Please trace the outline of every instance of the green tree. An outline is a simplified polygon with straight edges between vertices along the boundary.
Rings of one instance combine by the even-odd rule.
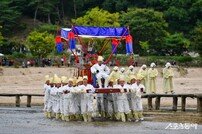
[[[103,9],[104,9],[112,13],[123,11],[126,11],[128,7],[129,3],[127,0],[105,0],[102,5]]]
[[[190,41],[184,37],[182,33],[174,33],[176,34],[169,35],[166,37],[165,38],[165,43],[163,47],[162,48],[162,52],[163,50],[165,54],[174,55],[182,55],[184,51],[188,51],[186,50],[188,49],[190,45]]]
[[[202,16],[202,0],[147,0],[147,4],[146,4],[148,8],[154,8],[155,10],[163,12],[165,16],[166,20],[169,24],[169,31],[171,31],[173,33],[178,32],[182,32],[187,36],[192,29],[195,27],[198,20],[201,20]]]
[[[149,51],[149,45],[148,41],[140,41],[140,45],[142,49],[143,49],[145,54],[147,54]]]
[[[192,42],[191,43],[192,49],[198,52],[199,52],[200,56],[202,56],[202,23],[199,23],[194,29],[192,33]]]
[[[171,30],[171,31],[176,32],[174,31],[179,31],[187,33],[190,29],[191,25],[189,23],[190,18],[189,15],[188,11],[186,9],[173,6],[172,6],[168,8],[169,9],[164,12],[164,13],[167,20],[169,24],[169,26]]]
[[[45,31],[49,33],[54,34],[57,32],[60,32],[56,30],[59,30],[59,27],[57,25],[47,24],[43,24],[39,26],[36,30],[36,31],[40,32],[44,32]]]
[[[146,2],[148,6],[149,7],[153,7],[154,9],[159,11],[163,11],[167,10],[167,9],[169,6],[170,2],[167,0],[145,0],[148,2]]]
[[[54,20],[58,20],[62,21],[61,20],[60,16],[61,18],[59,7],[59,1],[57,0],[33,0],[29,2],[28,7],[32,8],[31,9],[34,13],[34,23],[36,20],[37,19],[41,20],[50,24],[51,23],[56,21]],[[57,15],[57,19],[55,18]]]
[[[196,2],[194,2],[189,10],[190,18],[191,18],[190,21],[191,24],[195,24],[196,25],[198,21],[202,21],[202,0],[196,0]]]
[[[119,21],[119,13],[109,13],[108,11],[101,9],[100,9],[98,7],[91,9],[92,10],[86,12],[86,14],[82,17],[80,17],[76,19],[72,19],[72,22],[77,25],[94,26],[120,26]]]
[[[130,9],[126,12],[122,13],[120,21],[122,25],[125,25],[130,27],[130,31],[135,40],[134,41],[135,44],[139,44],[140,40],[141,41],[143,42],[148,41],[150,52],[151,53],[155,53],[160,52],[164,37],[168,34],[166,30],[167,30],[168,25],[164,19],[163,17],[163,13],[161,12],[155,11],[152,9],[148,9],[132,8],[134,9]]]
[[[25,40],[16,36],[15,36],[11,38],[9,38],[9,41],[12,46],[12,51],[15,52],[13,51],[21,53],[28,51],[27,50],[25,43]]]
[[[45,57],[53,51],[54,51],[55,48],[54,37],[53,35],[46,32],[41,33],[34,31],[32,32],[31,32],[27,38],[26,43],[27,41],[27,45],[29,49],[33,56],[35,56],[39,58],[43,58]]]
[[[19,19],[21,15],[21,11],[20,13],[16,8],[18,8],[14,5],[12,5],[12,1],[7,0],[3,0],[1,1],[0,2],[0,25],[3,27],[2,32],[3,35],[8,35],[12,33],[13,29],[17,26],[18,26]]]
[[[29,15],[26,13],[29,13],[29,9],[30,10],[27,5],[28,5],[29,1],[27,0],[3,0],[6,1],[10,1],[9,7],[10,6],[11,7],[15,7],[15,10],[18,11],[24,15],[27,14],[25,15]]]
[[[13,50],[12,52],[13,45],[10,41],[4,38],[4,39],[0,45],[0,53],[7,54],[12,54]]]
[[[152,7],[156,9],[157,10],[164,11],[168,9],[168,8],[172,6],[176,7],[185,8],[189,8],[191,4],[195,1],[198,1],[196,0],[146,0],[146,4],[148,7]]]
[[[3,42],[4,38],[5,37],[3,37],[1,32],[2,28],[2,26],[0,26],[0,47]]]

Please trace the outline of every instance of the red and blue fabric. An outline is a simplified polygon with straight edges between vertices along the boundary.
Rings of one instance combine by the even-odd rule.
[[[74,33],[72,31],[68,33],[69,45],[69,47],[71,50],[76,49],[76,42]]]
[[[56,36],[55,41],[56,45],[56,49],[58,53],[64,52],[63,51],[63,45],[61,39],[61,37],[60,36]]]
[[[119,43],[118,39],[114,38],[112,40],[112,52],[113,54],[117,54],[117,48],[119,44]]]
[[[133,46],[132,41],[132,37],[133,36],[129,35],[127,36],[126,37],[126,54],[132,54],[133,52]]]
[[[60,36],[56,36],[55,41],[56,45],[58,43],[61,43],[61,37]]]
[[[56,47],[58,53],[62,53],[63,51],[63,44],[62,43],[58,43],[57,42]]]

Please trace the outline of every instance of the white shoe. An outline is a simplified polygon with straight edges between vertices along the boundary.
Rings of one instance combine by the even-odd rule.
[[[135,122],[139,122],[138,118],[137,120],[136,118]]]
[[[143,121],[144,119],[145,118],[140,118],[140,121]]]

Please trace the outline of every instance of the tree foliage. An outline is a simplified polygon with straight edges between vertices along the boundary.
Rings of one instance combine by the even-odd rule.
[[[134,9],[129,9],[128,11],[123,13],[121,16],[121,24],[124,25],[129,26],[130,28],[131,33],[135,39],[136,44],[139,44],[139,41],[145,42],[146,40],[150,44],[149,48],[151,51],[155,51],[158,52],[162,44],[163,38],[167,35],[167,31],[166,30],[168,26],[168,25],[164,19],[163,17],[163,13],[155,11],[152,9],[148,9],[132,8]]]
[[[56,14],[59,12],[59,6],[58,8],[59,1],[57,0],[33,0],[29,2],[28,6],[32,8],[31,9],[35,12],[33,13],[35,21],[37,18],[40,19],[41,19],[46,22],[51,23],[53,21],[60,19],[60,14]],[[56,16],[58,17],[56,20]]]
[[[104,7],[102,8],[108,11],[114,13],[112,12],[127,11],[128,6],[129,2],[126,0],[105,0],[102,5]]]
[[[139,43],[140,42],[148,42],[149,46],[149,54],[159,54],[165,45],[166,39],[170,38],[177,33],[182,33],[183,39],[192,41],[189,48],[196,51],[200,50],[200,27],[198,24],[202,22],[202,0],[130,0],[0,0],[0,23],[2,36],[0,36],[0,43],[3,35],[4,39],[0,46],[10,47],[12,48],[1,48],[1,52],[4,49],[8,53],[12,52],[12,49],[19,46],[19,41],[25,39],[28,33],[33,29],[37,27],[37,32],[42,32],[46,31],[51,33],[55,33],[58,26],[70,27],[72,22],[78,25],[97,26],[118,26],[123,25],[130,26],[131,33],[134,37],[134,50],[141,50],[140,52],[143,52]],[[26,24],[23,18],[28,18],[33,20],[33,28]],[[14,35],[22,32],[22,36]],[[43,23],[43,25],[38,27],[36,26]],[[13,36],[17,38],[13,40]],[[101,40],[96,42],[102,42]]]
[[[187,32],[190,28],[188,24],[189,24],[190,17],[189,16],[188,11],[187,13],[186,9],[182,8],[174,7],[176,6],[172,6],[168,8],[169,9],[164,12],[164,13],[167,20],[170,25],[170,30],[173,31],[182,31]]]
[[[190,25],[195,25],[193,24],[197,25],[198,22],[202,21],[202,0],[195,0],[195,2],[194,2],[189,10],[189,13],[191,17],[190,22],[189,26]]]
[[[44,32],[45,31],[49,33],[54,34],[59,31],[56,31],[60,29],[59,28],[57,25],[47,24],[43,24],[39,26],[36,30],[36,31],[40,32]]]
[[[169,24],[169,31],[171,31],[173,33],[178,32],[182,32],[185,34],[189,34],[189,33],[193,28],[196,25],[197,21],[201,20],[202,16],[202,0],[147,0],[147,5],[149,8],[153,8],[164,13],[166,20]]]
[[[140,41],[140,45],[146,55],[149,51],[149,45],[148,41]]]
[[[31,32],[27,38],[27,41],[26,39],[28,46],[28,47],[33,56],[40,57],[38,58],[43,58],[47,56],[47,55],[53,51],[54,51],[55,47],[54,41],[54,37],[53,35],[46,32],[41,33],[34,31],[32,32]]]
[[[163,54],[174,55],[181,55],[185,50],[186,52],[190,44],[190,41],[184,37],[182,33],[174,33],[176,34],[169,35],[166,37],[165,38],[165,42],[163,47],[162,50],[165,53]]]
[[[2,32],[3,34],[8,35],[10,33],[12,33],[13,28],[15,28],[17,26],[19,18],[20,18],[21,13],[17,10],[17,6],[16,5],[12,5],[12,1],[6,1],[2,0],[4,1],[0,1],[0,25],[3,27]]]
[[[3,42],[4,38],[5,37],[3,37],[1,32],[2,26],[0,26],[0,47]]]
[[[192,33],[192,44],[191,42],[192,46],[192,49],[195,51],[199,52],[200,55],[202,55],[202,24],[199,23],[194,29]]]
[[[119,13],[109,13],[108,11],[101,9],[100,9],[97,7],[91,10],[86,12],[86,14],[82,17],[76,18],[78,19],[73,19],[72,22],[77,25],[94,26],[120,26],[119,21]]]

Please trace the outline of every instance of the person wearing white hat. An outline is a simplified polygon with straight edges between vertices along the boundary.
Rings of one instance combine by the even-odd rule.
[[[120,70],[120,76],[122,79],[123,77],[126,83],[127,81],[127,77],[126,72],[124,67],[123,66]]]
[[[59,93],[58,93],[61,86],[61,80],[56,74],[53,78],[54,80],[53,81],[55,85],[51,90],[50,93],[51,97],[52,95],[53,103],[53,108],[52,106],[54,114],[54,115],[56,118],[57,119],[61,118],[60,117],[60,98]]]
[[[114,83],[115,85],[120,76],[120,74],[118,66],[116,66],[112,69],[114,70],[110,73],[109,78],[110,81],[111,79]]]
[[[110,70],[104,63],[103,65],[103,58],[102,56],[98,56],[98,60],[97,58],[98,63],[93,65],[91,68],[91,72],[95,75],[96,75],[97,81],[100,89],[101,87],[102,89],[102,84],[101,80],[103,77],[104,81],[104,87],[106,88],[108,86],[108,82]],[[104,102],[104,98],[103,94],[98,94],[96,95],[97,105],[97,111],[103,118],[105,115]]]
[[[130,83],[131,76],[137,75],[136,74],[136,73],[133,66],[131,64],[126,72],[127,80],[126,79],[127,83]]]
[[[52,76],[50,79],[50,87],[47,91],[46,89],[45,96],[45,98],[43,99],[47,100],[47,117],[50,118],[52,117],[53,109],[54,98],[53,95],[50,94],[51,90],[55,87],[54,82],[54,80]]]
[[[44,95],[44,110],[43,108],[46,117],[48,117],[48,104],[50,100],[50,92],[51,86],[50,85],[52,81],[53,78],[50,78],[49,75],[47,79],[45,76],[46,82],[48,81],[49,82],[44,85],[44,92],[45,90]]]
[[[148,74],[147,67],[144,63],[139,70],[137,74],[137,77],[141,79],[141,85],[142,83],[145,87],[146,92],[148,89]]]
[[[130,92],[128,93],[127,94],[128,101],[129,103],[129,107],[131,111],[131,114],[133,113],[133,111],[132,106],[133,108],[132,95],[134,95]],[[128,83],[129,89],[132,87],[132,84],[136,83],[136,76],[135,75],[131,75],[130,78],[129,85]],[[132,115],[131,115],[131,116],[132,116]]]
[[[76,92],[74,94],[74,99],[76,110],[75,108],[76,112],[75,110],[75,116],[77,120],[80,120],[82,118],[81,113],[81,99],[83,96],[81,95],[84,95],[80,93],[80,88],[83,84],[83,78],[82,77],[78,77],[77,81],[76,82],[75,90]]]
[[[145,90],[145,89],[144,85],[140,83],[141,78],[138,78],[137,76],[136,81],[136,82],[134,81],[130,88],[130,90],[132,94],[131,100],[132,102],[132,106],[131,108],[133,112],[133,116],[134,116],[136,122],[141,121],[145,120],[144,119],[143,116],[142,112],[143,114],[143,108],[142,104],[141,95]]]
[[[103,63],[103,58],[102,56],[98,56],[98,60],[97,58],[98,63],[94,64],[91,68],[91,73],[95,75],[96,75],[97,80],[98,82],[99,88],[103,88],[102,87],[101,79],[103,78],[104,80],[105,78],[104,87],[107,87],[108,83],[108,79],[110,71],[109,67],[108,67],[104,64]]]
[[[168,61],[165,65],[166,69],[167,68],[171,67],[171,63],[169,62]]]
[[[80,92],[83,93],[83,94],[81,98],[81,113],[83,116],[84,122],[91,122],[92,120],[92,115],[94,110],[93,107],[93,98],[94,100],[93,94],[95,91],[94,87],[92,85],[88,84],[88,78],[87,76],[83,76],[83,85],[80,86],[79,89],[80,87]]]
[[[173,88],[173,78],[174,74],[172,68],[171,69],[171,64],[168,62],[167,62],[164,69],[163,70],[163,88],[166,95],[169,91],[170,92],[173,94],[174,93]]]
[[[72,92],[74,92],[73,81],[72,77],[71,79],[70,77],[68,80],[68,85],[64,88],[63,92],[64,96],[63,94],[64,102],[63,101],[64,109],[64,115],[65,121],[70,121],[70,120],[74,113],[75,109],[74,100]]]
[[[134,68],[131,64],[128,69],[125,74],[127,74],[125,76],[127,84],[129,84],[130,86],[131,78],[135,78],[136,72],[135,73]],[[127,93],[128,103],[129,101],[129,107],[131,108],[132,103],[131,100],[131,93]]]
[[[122,67],[120,70],[121,73],[124,73],[125,72],[125,68]]]
[[[60,97],[60,107],[61,119],[64,120],[65,120],[64,113],[64,101],[63,92],[66,87],[68,83],[67,77],[66,76],[62,76],[61,79],[61,87],[60,87],[58,92]]]
[[[44,93],[46,89],[47,88],[49,87],[50,80],[50,76],[49,75],[45,75],[45,79],[44,88]]]
[[[118,116],[121,120],[122,122],[126,122],[126,117],[127,115],[129,122],[130,120],[130,115],[129,117],[130,113],[129,104],[127,98],[127,92],[129,92],[129,87],[126,83],[125,85],[125,79],[124,77],[120,77],[119,82],[119,84],[115,86],[115,88],[119,88],[120,89],[120,93],[117,93],[117,97],[118,111]]]
[[[156,79],[158,75],[158,70],[154,67],[156,67],[156,64],[155,63],[151,63],[150,68],[148,71],[148,81],[149,85],[148,83],[148,89],[150,93],[154,93],[155,95],[156,91]]]

